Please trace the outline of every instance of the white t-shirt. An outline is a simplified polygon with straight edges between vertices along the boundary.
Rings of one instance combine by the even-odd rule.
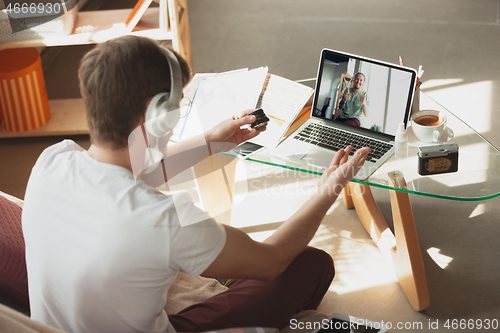
[[[121,332],[157,332],[174,331],[164,310],[167,290],[180,269],[192,276],[200,275],[220,253],[225,243],[226,236],[223,227],[194,205],[188,195],[177,198],[174,206],[172,197],[163,194],[141,181],[135,181],[132,172],[119,166],[98,162],[73,141],[67,140],[48,148],[42,153],[32,171],[26,192],[23,213],[23,230],[25,238],[31,312],[32,319],[48,324],[67,332]],[[182,218],[206,216],[205,220],[196,224],[180,227],[178,214],[185,214]]]

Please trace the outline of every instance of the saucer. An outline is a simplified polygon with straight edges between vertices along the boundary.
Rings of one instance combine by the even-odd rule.
[[[424,142],[419,140],[415,135],[413,131],[412,126],[408,126],[407,131],[408,143],[413,146],[417,147],[430,146],[445,144],[449,142],[453,139],[454,135],[454,133],[452,129],[448,127],[446,127],[439,141],[435,142]]]

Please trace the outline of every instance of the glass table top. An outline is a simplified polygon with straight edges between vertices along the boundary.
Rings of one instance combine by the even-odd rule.
[[[446,199],[468,201],[486,200],[500,196],[500,151],[490,143],[479,133],[469,126],[456,115],[425,94],[420,92],[420,110],[430,109],[442,111],[447,114],[447,125],[453,132],[453,137],[449,143],[455,143],[459,146],[458,163],[458,172],[426,176],[422,176],[417,172],[418,162],[418,148],[408,143],[408,158],[398,159],[394,155],[366,180],[362,181],[353,180],[353,182],[415,194]],[[323,170],[286,160],[280,159],[272,155],[272,149],[266,148],[248,157],[247,161],[251,161],[288,169],[320,175],[323,174]],[[407,184],[407,189],[394,188],[388,174],[394,171],[402,172]]]

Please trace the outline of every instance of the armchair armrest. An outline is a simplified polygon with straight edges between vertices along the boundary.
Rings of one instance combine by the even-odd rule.
[[[1,191],[0,190],[0,195],[15,203],[22,208],[23,208],[23,205],[24,201],[18,198],[8,194]]]

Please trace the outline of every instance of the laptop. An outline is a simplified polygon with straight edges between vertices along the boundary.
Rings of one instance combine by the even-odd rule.
[[[394,152],[394,143],[396,132],[401,122],[406,127],[410,115],[411,105],[418,75],[414,69],[325,48],[321,52],[314,97],[310,118],[295,131],[280,143],[272,153],[274,157],[282,158],[321,169],[327,169],[337,151],[349,145],[353,146],[352,156],[357,149],[368,146],[372,149],[364,165],[354,178],[363,181],[376,171]]]

